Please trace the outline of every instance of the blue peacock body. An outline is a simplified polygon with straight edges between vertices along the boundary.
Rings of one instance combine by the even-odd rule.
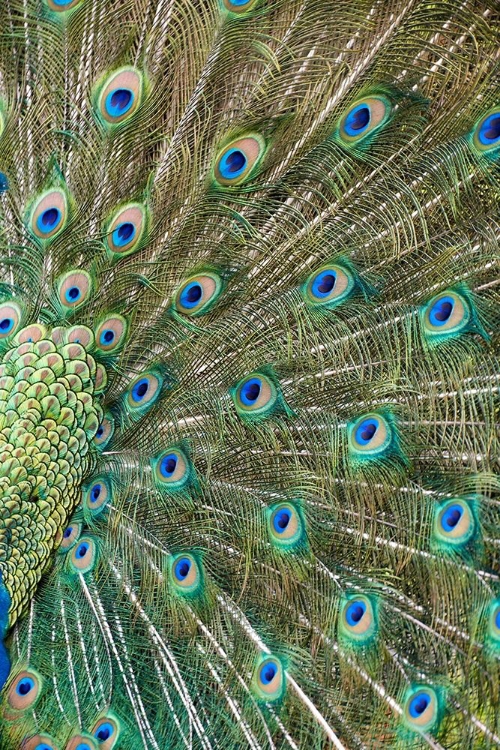
[[[407,1],[237,0],[5,0],[0,9],[0,745],[4,750],[238,750],[412,748],[484,750],[500,746],[499,253],[500,88],[498,74],[500,11],[490,0]]]

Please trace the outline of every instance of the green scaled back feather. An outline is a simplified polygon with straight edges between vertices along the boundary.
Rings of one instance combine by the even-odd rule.
[[[218,0],[4,0],[0,5],[0,746],[4,750],[301,750],[403,748],[489,750],[500,746],[499,226],[500,98],[498,83],[499,11],[493,0],[431,1]]]

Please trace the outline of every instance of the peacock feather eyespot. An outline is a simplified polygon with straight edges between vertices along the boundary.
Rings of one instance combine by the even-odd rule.
[[[97,430],[93,439],[94,444],[99,450],[103,450],[109,443],[113,436],[115,427],[114,426],[114,421],[110,413],[104,414],[104,416]]]
[[[233,14],[238,15],[242,15],[250,11],[254,7],[258,0],[221,0],[223,7],[228,11]]]
[[[69,567],[73,572],[85,574],[92,570],[96,562],[97,556],[97,547],[94,539],[89,536],[83,536],[79,539],[77,544],[73,546],[71,553],[67,558]]]
[[[487,155],[498,156],[500,147],[500,108],[496,107],[481,118],[474,130],[472,134],[472,141],[477,150],[481,153]]]
[[[257,699],[264,702],[274,703],[283,699],[286,687],[286,682],[285,671],[280,659],[273,655],[266,655],[262,654],[257,661],[251,684],[252,691]]]
[[[339,124],[338,133],[343,142],[347,144],[352,145],[357,143],[372,135],[388,121],[392,111],[392,106],[389,100],[385,96],[379,95],[374,95],[356,101],[348,110],[344,115]]]
[[[173,447],[165,450],[156,457],[151,459],[151,463],[157,486],[170,492],[175,492],[184,489],[194,478],[194,469],[190,460],[184,451],[177,447]]]
[[[379,413],[371,412],[360,417],[349,426],[349,452],[359,458],[378,458],[384,455],[391,447],[395,441],[395,434],[393,426],[390,420],[386,417]]]
[[[82,524],[77,521],[71,521],[63,531],[59,548],[59,552],[66,553],[75,545],[80,537],[82,529]]]
[[[440,295],[432,301],[428,308],[426,320],[428,323],[429,330],[447,330],[463,323],[466,312],[462,301],[449,294]]]
[[[122,316],[118,314],[113,314],[107,316],[103,319],[99,323],[95,333],[95,338],[96,348],[102,353],[116,355],[121,349],[126,341],[128,330],[128,324],[126,319]]]
[[[225,146],[218,154],[214,169],[214,179],[222,186],[238,185],[248,180],[255,172],[261,162],[266,150],[266,142],[260,134],[250,133],[235,140]]]
[[[476,516],[476,502],[472,499],[458,497],[436,504],[433,531],[433,545],[442,548],[453,548],[457,549],[465,546],[477,536],[478,530],[478,524]]]
[[[418,685],[411,688],[406,694],[403,707],[403,715],[406,726],[410,729],[417,732],[429,732],[437,728],[440,722],[443,711],[443,699],[441,693],[428,685]]]
[[[111,217],[104,228],[106,249],[114,257],[123,257],[139,250],[142,245],[142,241],[146,233],[149,220],[149,214],[145,206],[139,203],[129,203],[120,207]]]
[[[47,333],[45,326],[38,324],[31,324],[17,331],[14,338],[14,344],[17,345],[25,343],[34,343],[46,337]]]
[[[71,737],[68,743],[65,747],[65,750],[97,750],[103,746],[95,742],[95,738],[86,734],[81,734],[75,735]]]
[[[28,211],[27,224],[28,228],[35,238],[42,242],[49,242],[62,232],[68,223],[69,215],[69,201],[66,192],[61,188],[55,188],[46,191],[36,198],[32,203]]]
[[[50,10],[56,13],[62,14],[71,10],[73,10],[84,0],[45,0],[46,4]]]
[[[469,331],[476,331],[487,339],[487,335],[480,325],[469,290],[462,284],[460,289],[449,289],[434,296],[421,310],[421,318],[425,335],[430,345],[438,344],[447,339],[451,339]]]
[[[298,503],[286,502],[281,502],[271,506],[266,509],[267,523],[270,540],[276,548],[284,551],[293,550],[307,542],[306,535],[305,523]]]
[[[8,707],[15,712],[20,712],[34,707],[41,694],[42,682],[40,675],[32,670],[23,670],[14,678],[9,687],[7,693],[7,699]],[[8,715],[7,718],[13,718]]]
[[[0,341],[14,335],[18,330],[21,324],[22,316],[22,309],[16,302],[5,302],[0,305]]]
[[[174,299],[175,309],[180,313],[186,316],[195,317],[203,315],[210,311],[222,292],[223,284],[221,277],[214,273],[210,272],[204,272],[188,278],[179,288],[176,293]]]
[[[87,326],[79,325],[75,325],[65,330],[65,339],[67,343],[76,343],[78,344],[88,351],[94,346],[95,341],[93,332]]]
[[[96,85],[93,96],[94,110],[98,118],[105,127],[109,128],[123,123],[131,118],[137,111],[141,104],[145,94],[145,82],[143,74],[138,70],[132,67],[123,67],[103,79]]]
[[[261,420],[271,415],[278,400],[278,390],[276,384],[267,376],[258,372],[249,375],[240,381],[232,391],[232,396],[237,411],[240,416],[250,418],[253,420]]]
[[[201,592],[203,585],[203,573],[201,565],[194,555],[187,553],[181,553],[176,555],[172,556],[170,563],[170,575],[175,591],[182,596],[195,596]]]
[[[105,476],[100,476],[94,478],[91,482],[83,487],[82,494],[82,502],[84,514],[93,517],[99,516],[106,508],[112,497],[112,490],[110,481]]]
[[[346,300],[353,292],[356,286],[356,278],[352,271],[346,267],[338,264],[326,264],[309,276],[302,288],[302,293],[306,302],[315,306],[320,306],[328,309],[332,309]]]
[[[102,717],[97,721],[92,730],[92,734],[97,740],[99,744],[99,750],[112,750],[119,738],[120,732],[120,724],[114,715],[109,714]]]
[[[57,294],[60,305],[65,311],[71,311],[81,307],[89,298],[92,293],[93,284],[92,279],[89,273],[85,271],[69,271],[61,276],[57,283]]]
[[[355,593],[344,599],[341,604],[341,610],[338,628],[339,630],[339,636],[353,644],[365,645],[371,642],[378,635],[378,610],[376,604],[376,600],[372,597]]]
[[[131,417],[138,417],[147,412],[156,402],[161,395],[163,383],[163,378],[158,371],[150,371],[137,376],[131,383],[126,392],[126,406]]]
[[[22,745],[22,750],[59,750],[59,746],[55,742],[49,735],[45,734],[38,734],[24,741]]]
[[[500,650],[500,598],[496,598],[490,603],[489,610],[487,630],[488,638],[495,648]]]

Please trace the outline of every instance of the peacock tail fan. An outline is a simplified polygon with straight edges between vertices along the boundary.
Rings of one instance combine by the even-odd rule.
[[[0,686],[0,747],[4,750],[326,750],[413,749],[488,750],[500,746],[500,656],[499,307],[500,167],[499,7],[495,0],[337,0],[4,0],[0,5]]]

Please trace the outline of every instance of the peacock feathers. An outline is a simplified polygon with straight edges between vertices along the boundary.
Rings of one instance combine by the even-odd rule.
[[[484,750],[500,746],[499,278],[500,14],[494,0],[354,0],[4,0],[0,8],[0,606],[0,746],[6,750],[217,750],[417,748]]]

